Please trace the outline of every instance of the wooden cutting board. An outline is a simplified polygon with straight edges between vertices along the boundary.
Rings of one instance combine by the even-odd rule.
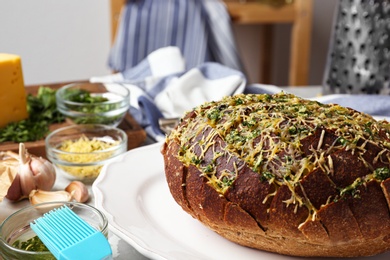
[[[118,127],[126,132],[128,139],[128,150],[141,146],[145,142],[146,138],[146,133],[144,130],[135,120],[128,112],[124,119]],[[25,145],[29,152],[34,155],[39,156],[46,158],[45,143],[45,139],[32,142],[25,142]],[[4,142],[0,144],[0,151],[9,151],[18,152],[19,148],[19,144],[12,142]],[[26,92],[35,95],[41,85],[39,86],[32,86],[26,87]],[[72,124],[68,122],[58,124],[54,124],[50,126],[50,131]],[[46,87],[57,89],[64,85],[69,83],[56,83],[58,84],[43,85]]]

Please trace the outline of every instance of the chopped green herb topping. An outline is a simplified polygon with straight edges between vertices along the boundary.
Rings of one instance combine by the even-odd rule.
[[[378,180],[385,180],[389,178],[390,178],[390,168],[389,168],[383,167],[385,168],[377,168],[374,172],[374,178]]]
[[[25,241],[16,240],[12,245],[13,247],[24,250],[28,251],[41,252],[45,251],[49,251],[48,249],[39,238],[38,236],[35,236]]]

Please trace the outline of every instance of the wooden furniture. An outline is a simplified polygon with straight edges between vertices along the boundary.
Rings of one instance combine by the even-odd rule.
[[[273,50],[272,33],[272,28],[274,24],[287,23],[291,23],[292,27],[290,47],[289,86],[304,86],[308,84],[310,47],[311,39],[312,15],[312,0],[291,0],[290,4],[277,5],[267,4],[263,2],[273,2],[270,0],[251,0],[224,0],[233,23],[242,25],[251,24],[258,24],[263,26],[262,34],[263,44],[261,45],[260,74],[260,83],[270,83],[271,79],[272,57]],[[111,0],[112,39],[115,38],[121,8],[126,0]]]
[[[119,22],[121,10],[123,5],[125,4],[126,0],[110,0],[110,10],[111,28],[111,41],[113,42],[115,38]]]
[[[273,50],[272,33],[273,24],[286,23],[291,23],[292,27],[290,45],[289,86],[304,86],[308,84],[310,47],[311,39],[312,15],[312,0],[291,0],[290,4],[277,5],[265,4],[264,1],[251,1],[225,0],[226,5],[233,22],[237,24],[259,24],[263,25],[262,35],[263,43],[261,47],[260,74],[264,78],[260,78],[262,83],[270,83],[271,79],[272,57]],[[266,2],[273,2],[269,0]]]

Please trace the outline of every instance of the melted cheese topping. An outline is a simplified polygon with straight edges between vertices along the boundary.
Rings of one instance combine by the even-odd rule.
[[[208,183],[223,195],[226,190],[233,182],[238,172],[238,168],[233,172],[216,171],[214,165],[202,166],[206,151],[215,144],[215,137],[219,136],[227,143],[224,149],[227,153],[242,159],[251,169],[259,174],[262,180],[272,183],[277,187],[287,184],[293,195],[286,203],[300,205],[306,204],[314,215],[316,210],[306,201],[295,193],[295,189],[302,178],[315,169],[319,168],[328,174],[334,174],[332,157],[328,154],[338,149],[350,150],[353,154],[356,150],[364,150],[364,143],[373,142],[383,149],[383,153],[389,150],[390,130],[390,123],[383,121],[376,121],[370,116],[351,109],[332,104],[328,105],[299,98],[293,95],[282,93],[272,95],[241,94],[224,98],[218,102],[208,102],[196,108],[183,118],[181,123],[167,138],[176,140],[181,145],[181,150],[177,156],[184,165],[195,165],[209,181]],[[318,142],[315,147],[309,147],[311,154],[306,156],[302,148],[301,140],[315,133],[317,129],[322,129]],[[323,147],[325,129],[331,130],[337,137],[332,145]],[[205,135],[199,140],[195,138],[211,127],[212,131]],[[351,184],[354,188],[363,181],[358,179],[355,184]],[[195,147],[201,148],[201,154],[195,152]],[[363,145],[357,145],[360,140],[364,140]],[[349,189],[340,192],[340,197]],[[275,192],[266,198],[274,196]]]

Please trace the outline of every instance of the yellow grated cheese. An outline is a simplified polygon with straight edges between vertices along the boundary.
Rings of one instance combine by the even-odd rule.
[[[101,152],[110,148],[118,145],[120,143],[117,141],[107,142],[94,138],[91,139],[84,135],[78,139],[74,140],[67,140],[61,143],[59,150],[66,152],[73,153],[69,154],[65,153],[58,156],[64,161],[71,162],[77,164],[87,164],[91,163],[104,161],[112,156],[113,151],[109,151]],[[103,165],[99,164],[100,165],[74,166],[60,166],[63,170],[72,175],[79,178],[94,178],[98,176]]]

